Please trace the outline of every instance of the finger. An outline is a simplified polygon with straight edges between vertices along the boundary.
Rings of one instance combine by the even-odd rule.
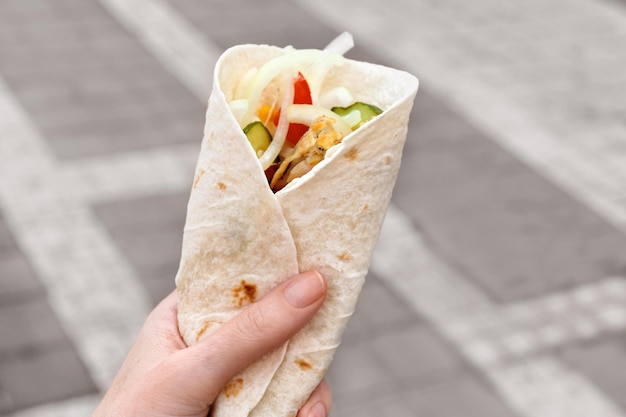
[[[164,353],[182,349],[186,346],[179,333],[177,316],[178,314],[178,295],[175,289],[157,305],[149,315],[145,322],[140,335],[140,340],[144,338],[149,340],[147,342],[152,344],[152,351],[156,348],[160,350]]]
[[[178,302],[178,297],[177,290],[174,290],[159,303],[151,312],[145,322],[145,327],[159,327],[164,325],[164,322],[168,324],[173,322],[176,323],[175,319],[177,318]]]
[[[135,375],[143,375],[152,369],[172,352],[186,347],[179,334],[177,324],[177,292],[173,291],[153,309],[146,319],[136,341],[127,356],[124,363],[116,377],[116,386],[125,384],[128,379]]]
[[[332,403],[332,394],[326,380],[324,379],[313,392],[307,401],[301,408],[296,417],[326,417],[330,410]]]
[[[186,346],[179,333],[177,321],[177,292],[173,291],[155,307],[146,319],[139,334],[137,339],[127,357],[125,362],[127,366],[122,367],[119,374],[120,378],[129,373],[140,374],[151,369],[172,353],[185,348]],[[141,372],[130,372],[139,370]]]
[[[301,274],[280,285],[257,302],[253,304],[225,324],[200,343],[184,351],[194,359],[193,367],[188,371],[194,374],[189,376],[190,380],[204,381],[205,387],[222,387],[233,377],[259,358],[281,346],[308,322],[321,306],[325,297],[327,288],[325,279],[317,271],[310,271]]]

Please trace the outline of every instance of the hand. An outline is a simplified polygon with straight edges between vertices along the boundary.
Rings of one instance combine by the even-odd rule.
[[[177,322],[177,292],[173,292],[154,309],[147,319],[134,345],[107,393],[92,417],[133,416],[206,416],[215,398],[229,380],[255,361],[283,344],[308,322],[323,303],[327,288],[325,280],[318,272],[310,271],[299,275],[282,284],[195,345],[187,348],[179,333]],[[331,404],[331,393],[324,380],[300,410],[297,417],[326,417]]]

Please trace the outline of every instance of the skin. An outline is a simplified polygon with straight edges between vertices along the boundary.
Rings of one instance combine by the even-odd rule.
[[[296,276],[282,284],[228,322],[193,346],[187,347],[181,337],[177,325],[177,311],[178,301],[176,291],[169,295],[154,309],[146,320],[135,344],[131,350],[110,388],[92,417],[137,416],[163,417],[170,416],[182,417],[207,416],[216,397],[229,380],[255,361],[283,344],[308,322],[322,305],[327,291],[326,282],[320,274],[313,270]],[[299,411],[297,417],[326,417],[331,405],[331,392],[323,380]]]

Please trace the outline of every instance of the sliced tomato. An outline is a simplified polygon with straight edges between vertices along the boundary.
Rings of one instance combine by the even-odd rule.
[[[309,85],[300,71],[294,81],[294,97],[293,104],[312,104],[312,99]],[[300,139],[309,128],[307,125],[294,123],[290,123],[288,129],[286,140],[291,144],[295,146]]]
[[[288,128],[288,131],[286,135],[286,141],[295,146],[306,132],[309,130],[309,126],[302,124],[295,123],[291,123]]]
[[[294,104],[312,104],[312,100],[310,88],[307,81],[304,77],[301,72],[297,72],[299,73],[294,81]]]

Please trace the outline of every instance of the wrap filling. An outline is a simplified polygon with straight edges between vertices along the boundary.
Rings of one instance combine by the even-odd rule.
[[[250,68],[242,78],[236,89],[234,99],[229,102],[229,107],[258,157],[272,190],[277,192],[294,179],[304,175],[323,160],[328,149],[339,143],[350,133],[384,111],[373,104],[356,101],[350,91],[344,86],[328,88],[324,85],[325,77],[333,67],[341,65],[344,59],[343,54],[351,47],[343,45],[340,53],[329,50],[296,50],[286,47],[286,53],[267,62],[259,68]]]

